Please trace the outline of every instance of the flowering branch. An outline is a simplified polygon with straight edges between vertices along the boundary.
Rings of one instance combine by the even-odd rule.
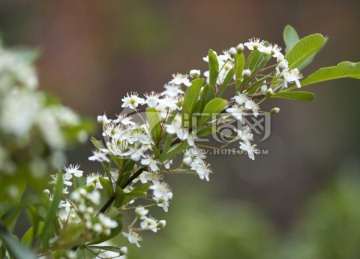
[[[70,110],[43,94],[35,91],[37,84],[37,78],[31,62],[23,60],[20,56],[0,48],[0,206],[6,210],[0,212],[0,218],[7,217],[14,226],[23,208],[18,205],[19,201],[33,190],[46,190],[32,194],[37,198],[36,210],[34,204],[25,204],[32,225],[22,238],[22,243],[16,241],[5,232],[6,228],[0,221],[0,257],[10,256],[24,258],[36,257],[25,247],[31,247],[39,254],[70,258],[75,258],[80,249],[88,256],[102,258],[126,258],[127,246],[112,245],[111,240],[121,234],[128,242],[140,247],[141,231],[151,231],[155,233],[165,227],[166,221],[153,218],[148,208],[157,206],[167,212],[174,193],[163,179],[166,174],[193,174],[208,182],[212,171],[206,160],[206,148],[218,149],[201,143],[204,139],[212,138],[221,143],[219,150],[238,143],[237,149],[254,161],[259,152],[251,127],[245,123],[248,116],[255,118],[261,115],[279,113],[279,108],[275,107],[269,111],[262,111],[260,105],[270,98],[280,98],[301,101],[310,101],[315,97],[312,93],[298,90],[303,86],[339,78],[360,78],[360,63],[343,62],[334,67],[322,68],[304,78],[300,71],[310,63],[326,42],[326,38],[319,34],[313,34],[300,39],[293,27],[287,26],[284,32],[285,54],[278,45],[254,38],[229,49],[219,54],[211,49],[203,60],[208,63],[208,70],[204,72],[194,69],[187,74],[174,74],[161,93],[152,92],[141,97],[136,93],[128,93],[122,100],[123,111],[113,120],[104,115],[98,116],[97,120],[102,126],[102,140],[91,139],[95,148],[89,160],[101,163],[102,172],[85,174],[78,165],[69,165],[50,177],[45,173],[63,167],[63,152],[69,144],[85,140],[91,127]],[[123,226],[123,211],[134,210],[134,218],[128,226]],[[221,132],[221,128],[226,126],[231,132]],[[29,142],[16,141],[12,143],[9,139],[25,140]],[[224,98],[225,94],[231,94],[232,98]],[[23,161],[24,156],[32,159]],[[41,148],[34,147],[40,143]],[[39,140],[33,143],[31,139]]]

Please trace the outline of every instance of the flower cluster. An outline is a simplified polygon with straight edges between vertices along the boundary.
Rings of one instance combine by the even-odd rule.
[[[209,63],[210,70],[203,73],[205,79],[201,78],[201,70],[193,69],[187,74],[174,74],[172,79],[164,85],[164,91],[159,93],[152,92],[141,97],[137,92],[128,93],[122,100],[123,112],[114,119],[110,119],[105,115],[98,116],[98,122],[103,126],[102,141],[92,139],[96,149],[88,160],[100,162],[105,170],[104,175],[88,176],[86,181],[89,187],[89,178],[97,179],[94,188],[107,188],[99,179],[110,182],[113,194],[118,196],[117,187],[124,197],[117,205],[120,210],[135,209],[135,219],[128,227],[128,232],[122,232],[128,241],[139,246],[142,239],[139,232],[146,230],[156,232],[165,226],[165,222],[146,215],[150,211],[146,208],[155,205],[160,206],[167,212],[173,194],[169,186],[163,179],[165,174],[184,173],[198,174],[199,178],[209,181],[209,177],[212,172],[210,165],[205,161],[206,157],[205,152],[199,140],[205,130],[216,135],[216,127],[222,123],[235,120],[244,125],[236,130],[236,135],[231,142],[239,141],[239,149],[248,154],[249,158],[253,160],[258,152],[249,126],[245,125],[245,116],[258,116],[260,112],[259,104],[270,95],[283,89],[293,82],[298,86],[301,77],[296,68],[291,70],[279,47],[257,39],[253,39],[248,42],[231,48],[219,55],[212,51],[203,60]],[[219,98],[225,89],[232,84],[235,89],[235,94],[229,101]],[[179,154],[183,154],[182,163],[174,163],[173,159]],[[250,52],[248,61],[245,62],[244,50],[246,46]],[[276,64],[265,66],[273,57]],[[140,226],[136,227],[135,223],[140,220]],[[142,203],[138,198],[145,198]],[[210,69],[215,66],[216,72]]]
[[[1,180],[6,187],[0,189],[0,195],[16,196],[19,191],[14,183],[14,178],[21,172],[23,177],[31,186],[34,182],[38,189],[41,182],[47,184],[48,171],[55,169],[59,169],[66,163],[65,150],[71,143],[87,141],[89,127],[84,125],[80,117],[69,108],[62,105],[52,97],[38,90],[38,79],[33,64],[36,54],[27,50],[17,51],[4,48],[0,43],[0,172]]]
[[[170,174],[191,174],[209,182],[212,171],[206,157],[207,149],[221,149],[234,144],[253,161],[259,152],[252,129],[247,123],[248,116],[257,117],[263,113],[278,113],[280,108],[274,108],[269,111],[261,111],[260,104],[270,98],[282,98],[305,101],[314,99],[312,93],[293,90],[305,85],[324,81],[338,77],[354,77],[360,70],[359,64],[345,62],[334,67],[321,69],[300,82],[302,76],[299,70],[308,64],[325,43],[327,39],[318,33],[299,40],[293,28],[286,28],[292,32],[286,34],[287,53],[282,53],[280,46],[255,38],[224,51],[220,55],[211,50],[203,60],[208,63],[208,70],[202,73],[200,69],[192,69],[186,74],[177,73],[165,84],[162,93],[150,92],[142,96],[135,92],[128,93],[121,101],[122,112],[111,120],[106,114],[96,117],[102,128],[101,140],[90,138],[95,148],[88,159],[99,164],[98,168],[86,173],[77,165],[64,166],[64,149],[69,143],[86,140],[89,127],[70,109],[61,105],[51,97],[37,91],[37,77],[29,53],[14,52],[0,47],[0,208],[0,230],[5,247],[0,242],[2,254],[9,257],[34,258],[33,254],[17,255],[28,251],[13,238],[6,225],[15,225],[18,216],[25,208],[33,225],[22,238],[23,243],[34,248],[38,256],[62,258],[77,258],[81,250],[84,257],[109,258],[125,258],[128,252],[127,243],[140,247],[143,230],[156,233],[167,225],[166,220],[154,218],[151,210],[159,209],[167,212],[174,195],[170,185],[163,179]],[[214,140],[221,140],[221,147],[212,147],[203,143],[212,136]],[[220,130],[229,124],[234,126],[230,133]],[[125,237],[125,244],[119,243],[119,236]],[[55,169],[60,169],[57,173],[44,174]],[[134,214],[132,221],[123,218]],[[52,188],[45,187],[49,182]]]

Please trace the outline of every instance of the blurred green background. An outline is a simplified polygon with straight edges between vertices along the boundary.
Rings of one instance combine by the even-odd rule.
[[[259,143],[259,148],[269,151],[268,155],[258,156],[254,162],[243,156],[220,155],[208,157],[215,171],[209,183],[187,176],[169,177],[175,196],[168,214],[162,216],[168,220],[168,227],[160,233],[145,236],[142,249],[131,248],[131,258],[360,258],[360,205],[358,199],[360,195],[360,140],[359,136],[360,128],[360,82],[355,80],[341,80],[309,87],[318,96],[312,103],[300,103],[278,100],[267,105],[268,109],[277,106],[281,108],[280,114],[273,116],[270,139]],[[110,117],[120,112],[122,97],[130,90],[142,93],[162,90],[162,86],[171,79],[173,72],[185,73],[194,68],[206,69],[206,63],[202,61],[209,48],[220,51],[256,36],[282,46],[282,30],[287,23],[293,25],[302,36],[318,32],[330,37],[328,43],[316,58],[315,62],[303,71],[304,76],[321,66],[334,65],[343,60],[360,61],[360,2],[355,0],[288,1],[284,0],[266,1],[206,0],[193,1],[187,0],[159,1],[131,0],[54,1],[38,0],[0,0],[0,30],[6,46],[23,45],[38,49],[42,53],[38,63],[41,89],[56,94],[64,103],[83,114],[94,118],[105,111]],[[72,152],[71,162],[83,161],[84,167],[95,171],[87,161],[91,145]]]

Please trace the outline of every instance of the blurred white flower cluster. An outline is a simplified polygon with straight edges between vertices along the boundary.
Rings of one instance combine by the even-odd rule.
[[[88,134],[86,128],[81,125],[81,119],[69,108],[61,105],[52,97],[42,92],[37,91],[38,85],[38,78],[33,63],[35,59],[36,53],[28,50],[18,49],[11,50],[4,48],[0,43],[0,175],[5,178],[6,176],[11,177],[19,174],[29,178],[39,178],[51,172],[52,170],[61,168],[65,162],[64,150],[70,143],[77,142],[84,142],[87,138]]]

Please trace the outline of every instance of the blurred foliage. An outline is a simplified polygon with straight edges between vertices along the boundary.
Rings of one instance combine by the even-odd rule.
[[[194,193],[188,193],[188,197],[181,197],[174,202],[170,212],[168,221],[172,228],[168,228],[154,240],[149,236],[145,237],[141,250],[131,245],[129,259],[143,258],[156,259],[170,258],[175,259],[194,258],[195,259],[238,258],[251,259],[255,258],[288,259],[352,259],[359,258],[360,252],[360,206],[358,200],[360,196],[360,169],[350,168],[343,168],[323,189],[309,199],[299,211],[303,212],[296,221],[292,230],[286,233],[280,233],[276,231],[275,227],[262,211],[257,210],[252,204],[238,201],[226,201],[214,203],[204,190]]]
[[[168,222],[173,226],[164,230],[162,234],[157,236],[156,240],[152,239],[148,236],[143,238],[147,241],[143,242],[141,250],[133,247],[128,258],[139,258],[160,259],[171,258],[175,259],[192,258],[204,258],[208,259],[223,258],[266,258],[272,248],[277,242],[275,235],[275,230],[263,215],[254,209],[250,204],[233,201],[224,201],[220,203],[214,203],[209,196],[205,196],[204,189],[195,193],[188,193],[186,197],[179,197],[173,204],[168,216]]]
[[[355,170],[354,168],[349,167],[341,169],[341,174],[338,174],[334,180],[330,182],[326,188],[311,199],[305,207],[305,212],[300,219],[297,228],[289,242],[287,249],[288,256],[292,255],[291,258],[299,258],[313,259],[317,258],[336,259],[352,259],[359,258],[360,254],[360,248],[359,244],[360,236],[360,205],[358,199],[360,196],[360,169]]]

